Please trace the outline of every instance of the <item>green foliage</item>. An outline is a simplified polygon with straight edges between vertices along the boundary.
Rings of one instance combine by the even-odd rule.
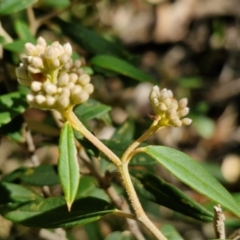
[[[67,210],[64,198],[60,197],[52,197],[46,199],[42,198],[23,204],[19,205],[15,205],[9,204],[4,206],[0,209],[0,213],[5,217],[10,220],[21,224],[29,227],[40,228],[52,228],[67,227],[86,224],[90,222],[95,221],[107,214],[112,213],[116,211],[114,207],[107,202],[103,200],[97,198],[89,197],[75,200],[70,212]]]
[[[77,151],[74,140],[74,136],[72,128],[68,121],[66,122],[63,127],[61,133],[59,145],[59,151],[60,151],[58,163],[58,169],[60,181],[64,192],[66,202],[68,206],[69,211],[76,196],[79,183],[80,173],[80,171],[77,156]]]
[[[129,52],[115,35],[116,29],[111,29],[100,12],[103,4],[111,6],[113,1],[99,1],[41,0],[2,0],[0,4],[0,10],[2,34],[0,40],[3,50],[1,62],[0,94],[0,125],[1,149],[7,141],[6,154],[2,154],[0,161],[0,215],[12,222],[32,228],[67,228],[66,233],[69,239],[78,240],[72,232],[72,227],[89,224],[80,228],[89,239],[100,240],[133,240],[140,233],[139,239],[153,239],[152,235],[144,228],[145,222],[134,232],[134,222],[126,223],[127,217],[137,220],[136,200],[132,199],[135,190],[140,197],[143,209],[156,223],[163,235],[169,240],[181,240],[185,234],[178,223],[171,225],[162,223],[170,220],[161,211],[161,205],[181,214],[173,221],[181,221],[199,229],[204,222],[213,222],[213,206],[218,204],[235,215],[226,214],[226,228],[240,228],[240,193],[231,195],[218,181],[228,186],[227,180],[223,176],[218,162],[201,164],[181,152],[171,148],[158,145],[169,141],[168,136],[160,135],[149,139],[152,145],[147,145],[148,138],[158,130],[139,140],[140,134],[145,134],[153,121],[157,119],[145,102],[141,106],[141,96],[135,96],[135,87],[158,83],[154,76],[160,76],[158,81],[164,80],[164,86],[175,86],[177,94],[188,97],[191,104],[190,118],[194,121],[191,128],[182,131],[182,143],[177,135],[172,137],[172,145],[192,150],[192,145],[196,144],[201,149],[215,138],[218,121],[210,116],[211,104],[208,99],[198,101],[198,92],[205,96],[209,85],[204,76],[178,76],[174,71],[170,75],[159,56],[162,49],[153,52],[151,40],[142,46],[148,50],[141,49],[137,46],[129,46]],[[73,60],[81,59],[81,72],[90,75],[95,91],[87,101],[75,107],[73,112],[80,123],[67,118],[66,112],[61,116],[49,111],[30,109],[25,99],[30,88],[23,87],[15,88],[16,80],[15,70],[23,53],[26,42],[36,44],[36,39],[41,35],[45,37],[47,42],[58,41],[62,43],[69,41],[73,48]],[[162,179],[172,179],[159,169],[159,164],[193,190],[212,202],[203,205],[180,189],[182,185],[177,182],[168,182]],[[212,25],[213,29],[212,40],[224,40],[225,27],[221,21],[215,19]],[[110,138],[102,140],[95,138],[104,126],[110,126],[115,129]],[[131,175],[131,180],[122,174],[121,169],[123,165]],[[156,66],[152,69],[152,51],[157,57]],[[109,96],[104,96],[100,90],[104,87],[108,88],[103,93],[110,92]],[[37,82],[41,73],[31,75]],[[144,72],[139,66],[147,62],[144,67],[149,73]],[[224,142],[229,135],[224,135],[219,141]],[[128,185],[130,180],[134,184],[134,191]],[[197,138],[203,139],[203,143],[194,143]],[[114,118],[116,108],[120,112],[118,117]],[[192,225],[191,219],[184,216],[199,220]],[[140,103],[138,107],[133,106],[135,100]],[[114,157],[106,153],[106,147]],[[135,47],[139,56],[133,54]],[[8,236],[13,240],[20,237]],[[121,110],[126,114],[122,119]],[[173,82],[175,74],[178,82]],[[131,153],[127,152],[128,148],[132,148]],[[29,167],[29,158],[33,163]],[[237,189],[237,183],[231,189]],[[122,157],[127,153],[129,158]],[[87,128],[84,133],[82,126]],[[169,134],[168,130],[162,134]],[[100,219],[105,216],[104,221]]]
[[[145,148],[145,152],[152,157],[159,163],[162,165],[179,179],[187,185],[194,189],[198,192],[209,198],[222,206],[226,208],[238,216],[240,216],[240,208],[238,204],[227,190],[214,178],[202,167],[195,161],[183,153],[174,149],[162,146],[149,146]]]
[[[209,222],[213,221],[213,214],[185,194],[180,190],[172,185],[163,181],[163,180],[148,172],[140,171],[135,170],[130,172],[133,177],[133,182],[139,194],[149,200],[164,206],[181,213],[185,215],[189,216],[198,220]]]

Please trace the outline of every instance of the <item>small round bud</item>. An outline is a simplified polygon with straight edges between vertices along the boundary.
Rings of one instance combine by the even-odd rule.
[[[69,98],[70,96],[70,92],[69,88],[63,88],[61,92],[61,96],[64,96]]]
[[[33,57],[31,61],[31,65],[35,68],[42,68],[43,66],[43,62],[41,58],[39,57]]]
[[[70,105],[70,101],[68,97],[62,96],[59,98],[58,98],[57,102],[59,107],[63,109],[65,109]]]
[[[69,76],[69,81],[75,83],[77,81],[78,77],[79,76],[75,73],[70,73]]]
[[[80,68],[81,64],[81,61],[79,60],[75,60],[73,64],[74,68]]]
[[[35,92],[39,92],[42,88],[42,83],[37,81],[33,81],[31,84],[31,90]]]
[[[59,86],[66,86],[69,82],[69,74],[65,72],[63,72],[63,74],[62,72],[58,78],[57,82]]]
[[[83,86],[89,83],[90,81],[90,76],[88,74],[84,74],[79,77],[77,82]]]
[[[82,87],[78,85],[79,86],[75,86],[75,87],[70,90],[72,91],[70,91],[72,95],[76,95],[81,93],[83,89],[82,88]]]
[[[35,46],[31,43],[26,43],[25,46],[25,51],[27,55],[29,55],[33,56],[37,55],[37,51]]]
[[[89,96],[90,95],[86,92],[82,91],[80,94],[76,94],[72,95],[73,103],[75,104],[79,104],[84,102],[88,100]]]
[[[94,88],[92,84],[88,84],[82,89],[85,91],[89,94],[93,93],[94,89]]]
[[[56,100],[55,97],[49,96],[50,95],[46,96],[46,105],[50,107],[51,107],[55,104]]]
[[[40,104],[38,105],[43,105],[44,102],[46,102],[46,97],[44,95],[40,94],[38,94],[35,98],[36,103]]]
[[[65,86],[70,90],[76,86],[73,82],[70,82]]]
[[[46,93],[50,95],[52,95],[56,93],[57,91],[57,86],[54,84],[52,84],[48,82],[46,82],[45,84],[44,82],[43,88]]]
[[[35,98],[35,97],[31,92],[27,94],[26,99],[28,103],[30,103],[34,102]]]

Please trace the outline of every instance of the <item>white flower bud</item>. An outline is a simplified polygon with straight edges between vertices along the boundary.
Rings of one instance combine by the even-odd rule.
[[[71,47],[70,43],[67,43],[63,45],[64,51],[64,52],[70,56],[71,54],[72,56],[72,45]]]
[[[46,97],[46,105],[50,107],[51,107],[55,104],[56,100],[56,98],[48,95]]]
[[[82,87],[78,85],[79,86],[74,86],[76,87],[72,88],[70,92],[71,92],[71,95],[76,95],[81,93],[83,89],[82,88]]]
[[[79,60],[75,60],[73,64],[74,68],[80,68],[81,64],[81,61]]]
[[[26,99],[28,103],[30,103],[34,102],[35,98],[35,97],[31,92],[27,94]]]
[[[89,96],[90,95],[86,92],[82,91],[80,94],[76,94],[72,95],[73,103],[75,104],[79,104],[84,102],[88,100]]]
[[[27,55],[29,55],[33,56],[37,55],[37,51],[35,46],[31,43],[26,43],[25,46],[25,51]]]
[[[54,84],[47,82],[45,82],[43,86],[44,91],[48,94],[51,95],[55,94],[57,91],[57,86]]]
[[[59,86],[66,86],[69,82],[69,74],[65,72],[63,72],[63,74],[62,72],[58,78],[57,82]]]
[[[185,126],[190,125],[192,123],[192,119],[188,118],[183,118],[182,120],[182,124]]]
[[[66,88],[63,88],[61,92],[61,96],[64,96],[69,98],[70,96],[70,89]]]
[[[75,73],[70,73],[69,76],[69,81],[75,83],[77,81],[78,77],[79,76]]]
[[[42,83],[37,81],[33,81],[31,84],[31,90],[35,92],[39,92],[42,88]]]
[[[68,97],[62,96],[59,98],[58,97],[57,103],[58,101],[58,106],[63,109],[67,108],[70,104],[70,101]]]
[[[43,37],[39,37],[37,40],[37,44],[45,48],[46,48],[47,44],[44,38]]]
[[[43,103],[46,102],[46,97],[44,95],[40,94],[38,94],[37,96],[36,94],[35,100],[37,104],[41,105],[45,104]]]
[[[171,106],[172,100],[169,98],[167,97],[163,99],[163,103],[168,107]],[[166,92],[166,94],[167,94],[167,93]]]
[[[89,83],[90,81],[90,76],[88,74],[85,74],[81,75],[78,79],[77,83],[81,84],[83,86]]]
[[[88,85],[84,86],[83,90],[87,92],[89,94],[93,93],[94,89],[93,85],[91,84],[86,84]]]
[[[176,127],[180,127],[182,125],[182,121],[177,117],[176,118],[170,119],[169,122],[170,124]]]
[[[65,86],[70,90],[76,86],[73,82],[70,82]]]
[[[31,65],[35,68],[42,68],[43,66],[43,62],[41,58],[39,57],[33,57],[31,60]]]
[[[183,99],[179,100],[178,105],[180,109],[182,109],[186,107],[188,103],[188,99],[186,98],[181,98]]]
[[[36,47],[37,55],[40,56],[43,54],[44,54],[46,48],[40,45],[36,45]]]
[[[44,54],[44,57],[47,59],[53,59],[57,58],[59,53],[58,51],[59,50],[53,47],[49,46],[48,46]]]
[[[189,108],[185,107],[187,108],[184,108],[184,109],[180,111],[178,115],[181,117],[182,117],[186,116],[189,112]]]
[[[65,53],[63,53],[60,57],[59,55],[59,60],[61,64],[66,64],[69,60],[69,55]],[[65,69],[65,66],[64,67]]]

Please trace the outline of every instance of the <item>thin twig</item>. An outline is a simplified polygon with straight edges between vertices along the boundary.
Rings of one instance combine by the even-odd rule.
[[[213,221],[215,233],[217,238],[220,239],[225,239],[225,227],[224,223],[225,217],[223,213],[220,205],[216,205],[218,206],[214,206],[214,219]]]

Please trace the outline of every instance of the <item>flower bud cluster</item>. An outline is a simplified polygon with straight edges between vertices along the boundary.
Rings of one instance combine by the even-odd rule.
[[[187,104],[188,102],[186,98],[184,98],[178,101],[177,100],[173,98],[173,94],[171,90],[168,90],[165,88],[161,90],[158,86],[154,86],[150,93],[149,98],[150,101],[153,107],[156,117],[159,126],[170,126],[179,127],[183,125],[187,125],[191,124],[192,120],[189,118],[184,118],[189,112],[189,107],[188,109]]]
[[[47,46],[46,40],[39,36],[36,46],[31,43],[26,43],[25,46],[26,56],[22,58],[22,62],[16,70],[17,77],[20,84],[25,86],[29,86],[31,90],[27,96],[28,103],[33,107],[47,109],[55,109],[61,111],[67,110],[75,105],[85,102],[93,91],[93,86],[90,82],[90,76],[83,73],[80,59],[74,62],[71,58],[72,50],[71,44],[67,43],[61,46],[58,42],[54,42],[49,46]]]

